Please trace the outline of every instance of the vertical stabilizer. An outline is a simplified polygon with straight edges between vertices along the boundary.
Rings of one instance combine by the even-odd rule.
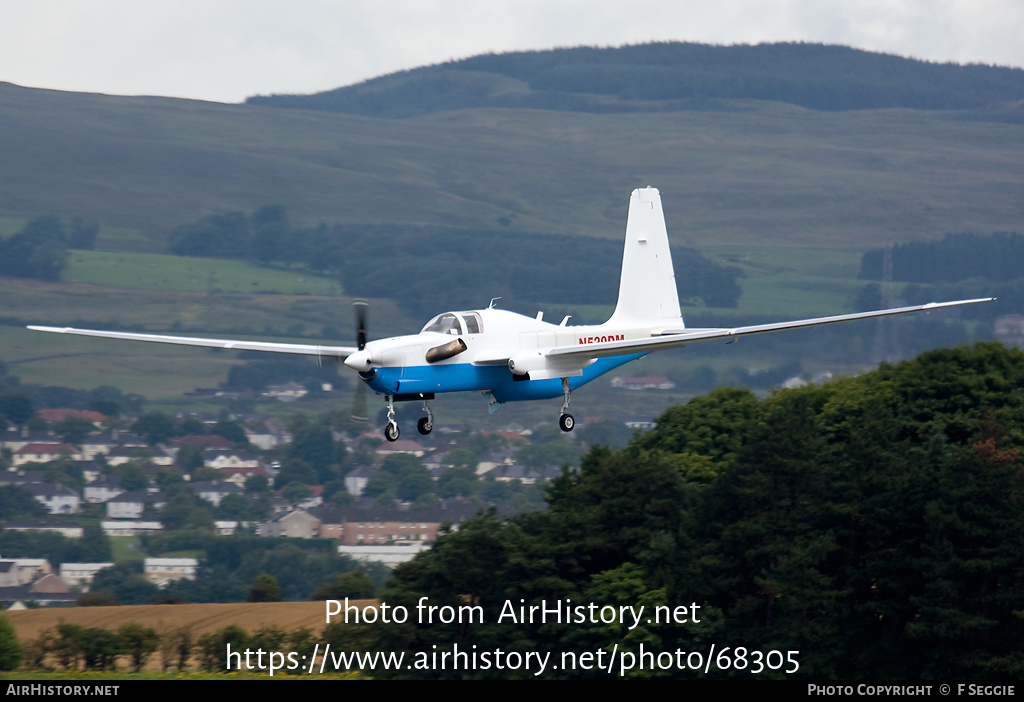
[[[617,306],[608,324],[627,326],[650,325],[677,328],[683,328],[672,260],[659,191],[651,187],[634,190],[631,195],[626,230],[625,243]]]

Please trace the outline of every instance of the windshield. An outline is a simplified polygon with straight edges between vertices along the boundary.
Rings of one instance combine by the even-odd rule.
[[[457,313],[448,312],[440,315],[431,320],[420,332],[433,332],[453,335],[466,334],[480,334],[483,330],[482,319],[477,312],[470,311]]]
[[[435,332],[445,334],[457,335],[462,333],[460,321],[454,313],[445,313],[435,318],[424,327],[422,332]]]

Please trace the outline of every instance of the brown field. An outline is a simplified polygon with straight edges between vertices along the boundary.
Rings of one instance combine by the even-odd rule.
[[[22,642],[36,638],[44,631],[62,622],[113,630],[133,620],[161,631],[190,626],[196,636],[221,629],[232,624],[238,625],[251,634],[264,625],[275,626],[286,631],[307,627],[319,633],[326,625],[324,601],[304,602],[151,605],[39,609],[8,612],[8,616]],[[375,603],[371,600],[352,602],[361,606]]]

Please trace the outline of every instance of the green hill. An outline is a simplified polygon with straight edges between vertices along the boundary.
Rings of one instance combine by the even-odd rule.
[[[543,51],[488,54],[405,71],[315,95],[279,95],[250,97],[248,103],[389,117],[407,117],[441,111],[486,107],[544,109],[594,113],[671,111],[714,109],[718,99],[766,100],[827,111],[897,108],[928,110],[973,110],[1024,100],[1024,70],[977,65],[940,64],[837,46],[797,43],[722,46],[668,42],[609,48],[580,47]],[[1024,116],[1019,110],[1003,115],[1019,122]]]

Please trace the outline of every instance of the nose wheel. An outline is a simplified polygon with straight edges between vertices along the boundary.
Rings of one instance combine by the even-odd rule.
[[[384,436],[390,442],[396,442],[401,434],[395,417],[394,404],[395,396],[387,396],[387,423],[384,429]],[[433,416],[426,398],[423,401],[423,410],[427,416],[420,418],[417,423],[417,429],[420,434],[425,436],[431,434],[433,427]]]
[[[389,442],[393,442],[397,441],[400,435],[400,431],[397,423],[395,419],[394,402],[394,397],[391,395],[386,396],[387,406],[387,423],[384,430],[384,436]]]

